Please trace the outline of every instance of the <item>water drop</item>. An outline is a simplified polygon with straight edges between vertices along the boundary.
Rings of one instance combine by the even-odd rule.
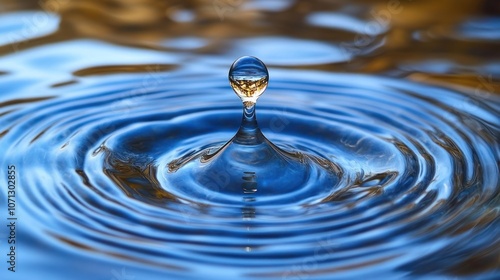
[[[196,185],[207,190],[200,193],[206,200],[208,196],[211,201],[232,201],[251,205],[268,201],[296,199],[296,195],[308,193],[307,189],[315,189],[319,192],[328,192],[338,179],[338,170],[333,163],[325,159],[295,151],[286,151],[274,144],[265,137],[258,126],[255,107],[257,99],[261,96],[267,87],[269,79],[269,73],[264,63],[255,57],[245,56],[236,60],[231,66],[228,77],[230,85],[243,103],[243,111],[241,125],[234,137],[222,146],[215,148],[208,148],[197,153],[190,153],[183,157],[172,161],[168,165],[169,174],[166,179],[173,185],[192,194]],[[185,183],[192,182],[194,186]]]
[[[231,87],[244,103],[256,103],[257,99],[260,97],[267,87],[269,79],[269,76],[267,68],[263,62],[257,58],[250,56],[245,56],[236,60],[232,65],[229,71],[229,79]]]

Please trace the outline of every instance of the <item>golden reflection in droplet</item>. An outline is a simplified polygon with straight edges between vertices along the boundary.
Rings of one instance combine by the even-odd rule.
[[[267,87],[268,83],[268,77],[261,77],[263,78],[250,79],[246,78],[244,79],[240,79],[230,78],[230,84],[233,89],[238,96],[245,102],[249,101],[255,103],[258,98],[260,97]]]

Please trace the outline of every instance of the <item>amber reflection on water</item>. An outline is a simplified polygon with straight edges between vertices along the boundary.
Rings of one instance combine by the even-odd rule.
[[[123,45],[196,54],[224,54],[231,39],[259,36],[285,36],[302,39],[309,39],[345,45],[355,56],[351,60],[340,63],[330,63],[300,66],[306,68],[347,72],[379,73],[408,76],[412,79],[433,83],[459,85],[474,88],[488,86],[488,91],[499,92],[498,77],[488,77],[487,73],[476,73],[477,66],[499,58],[498,42],[453,38],[454,26],[471,19],[500,13],[500,2],[493,0],[474,0],[457,2],[452,0],[432,1],[386,1],[284,1],[292,4],[279,10],[252,9],[246,5],[253,1],[206,0],[174,1],[133,0],[107,0],[79,1],[57,0],[28,1],[0,0],[4,12],[26,9],[35,9],[60,14],[61,20],[58,31],[45,37],[23,41],[15,47],[26,49],[56,41],[83,37],[94,38]],[[381,35],[374,36],[311,25],[306,22],[307,16],[318,12],[331,12],[342,13],[367,22],[366,31],[380,29],[384,25],[389,29]],[[432,74],[420,73],[412,75],[411,71],[403,71],[408,65],[426,60],[445,60],[461,65],[461,69],[452,69],[447,73]],[[190,50],[170,48],[160,45],[161,40],[187,36],[206,39],[206,46]],[[0,55],[15,51],[10,45],[0,46]],[[384,46],[371,53],[367,50],[382,42]],[[478,80],[478,74],[486,77]],[[139,67],[136,71],[145,71]]]

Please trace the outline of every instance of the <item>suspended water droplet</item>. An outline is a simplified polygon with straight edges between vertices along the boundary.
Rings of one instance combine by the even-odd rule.
[[[263,93],[267,87],[269,79],[269,76],[267,68],[261,60],[251,56],[245,56],[236,60],[232,65],[229,71],[229,79],[231,87],[244,103],[250,102],[254,104]]]

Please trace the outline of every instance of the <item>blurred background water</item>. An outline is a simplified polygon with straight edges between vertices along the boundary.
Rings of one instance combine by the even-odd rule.
[[[274,0],[199,0],[177,1],[135,0],[37,0],[0,0],[0,101],[1,247],[1,279],[202,279],[350,279],[354,278],[493,279],[500,277],[499,184],[500,1],[491,0],[460,1],[400,0],[312,1]],[[243,196],[228,202],[201,184],[192,184],[192,189],[180,189],[168,182],[168,162],[202,148],[220,146],[235,134],[241,118],[241,103],[228,86],[227,72],[234,59],[244,55],[258,56],[269,67],[270,85],[258,104],[257,115],[264,134],[279,147],[325,157],[337,166],[338,180],[331,186],[309,184],[307,189],[290,190],[288,199],[262,205]],[[16,272],[8,271],[8,179],[8,166],[16,166]],[[205,182],[224,192],[224,176],[208,178]]]

